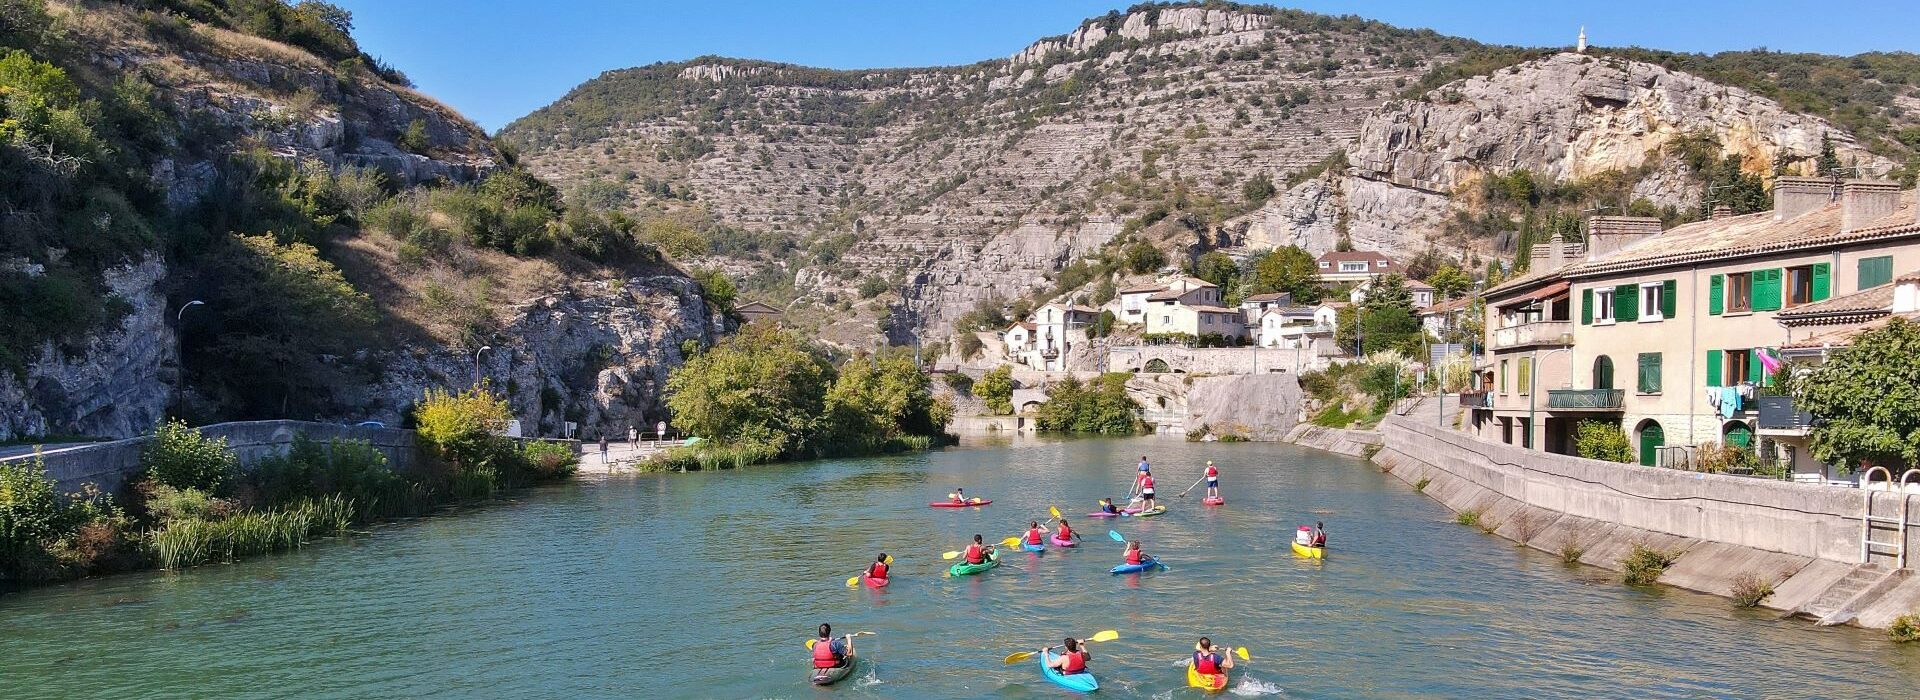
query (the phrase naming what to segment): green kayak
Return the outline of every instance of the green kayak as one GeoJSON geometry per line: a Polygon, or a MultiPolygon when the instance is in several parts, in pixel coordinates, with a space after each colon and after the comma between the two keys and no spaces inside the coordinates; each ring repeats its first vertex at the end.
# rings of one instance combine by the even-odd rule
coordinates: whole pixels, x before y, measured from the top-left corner
{"type": "Polygon", "coordinates": [[[997,566],[997,555],[989,554],[985,562],[980,564],[956,563],[950,567],[949,572],[951,576],[960,576],[977,574],[988,570],[997,566]]]}

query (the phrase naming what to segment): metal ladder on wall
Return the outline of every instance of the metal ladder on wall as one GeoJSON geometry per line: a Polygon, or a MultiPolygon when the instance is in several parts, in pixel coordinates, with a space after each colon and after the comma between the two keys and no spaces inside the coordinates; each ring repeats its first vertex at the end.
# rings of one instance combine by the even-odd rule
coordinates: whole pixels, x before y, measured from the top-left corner
{"type": "Polygon", "coordinates": [[[1890,472],[1885,467],[1875,466],[1863,473],[1860,478],[1865,500],[1862,516],[1861,549],[1861,564],[1869,563],[1875,547],[1884,548],[1884,553],[1895,557],[1895,568],[1905,568],[1905,542],[1908,519],[1908,500],[1904,489],[1909,479],[1920,475],[1920,469],[1910,469],[1903,473],[1898,483],[1894,482],[1890,472]],[[1875,471],[1885,475],[1886,489],[1895,495],[1898,506],[1898,517],[1875,516],[1873,509],[1876,494],[1871,476],[1875,471]],[[1895,527],[1893,541],[1873,541],[1872,536],[1876,524],[1895,527]]]}

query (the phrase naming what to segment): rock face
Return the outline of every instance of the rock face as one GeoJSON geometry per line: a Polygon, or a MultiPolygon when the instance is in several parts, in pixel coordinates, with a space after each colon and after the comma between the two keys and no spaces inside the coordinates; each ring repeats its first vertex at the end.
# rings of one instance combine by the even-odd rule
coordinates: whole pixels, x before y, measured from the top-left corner
{"type": "Polygon", "coordinates": [[[126,305],[127,311],[116,328],[90,336],[83,351],[68,355],[48,343],[20,376],[0,371],[0,440],[55,434],[74,434],[118,437],[136,435],[156,425],[171,401],[178,372],[177,344],[167,316],[170,312],[160,286],[167,269],[157,256],[151,256],[138,263],[109,271],[104,280],[111,294],[126,305]]]}
{"type": "MultiPolygon", "coordinates": [[[[654,422],[667,419],[663,399],[667,370],[684,362],[683,345],[691,341],[706,348],[731,327],[725,317],[711,312],[694,283],[684,277],[665,275],[581,284],[516,306],[502,333],[511,339],[481,354],[477,370],[494,389],[504,391],[525,435],[560,436],[567,420],[580,424],[576,435],[592,439],[603,433],[623,439],[629,425],[651,432],[654,422]]],[[[472,353],[443,347],[415,347],[380,358],[385,369],[380,382],[368,388],[362,400],[367,417],[399,426],[403,414],[430,389],[461,389],[474,385],[476,365],[472,353]]]]}

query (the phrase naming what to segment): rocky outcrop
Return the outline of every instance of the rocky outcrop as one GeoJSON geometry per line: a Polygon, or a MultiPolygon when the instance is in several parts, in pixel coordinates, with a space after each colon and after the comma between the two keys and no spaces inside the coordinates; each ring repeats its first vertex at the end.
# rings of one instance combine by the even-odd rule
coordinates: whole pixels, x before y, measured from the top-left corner
{"type": "Polygon", "coordinates": [[[476,373],[507,398],[526,435],[561,436],[565,421],[579,424],[576,436],[623,435],[629,426],[648,426],[665,419],[664,390],[668,371],[682,363],[687,349],[708,346],[731,327],[725,317],[711,311],[694,283],[685,277],[663,275],[575,284],[568,289],[517,305],[500,333],[506,338],[476,358],[467,350],[442,347],[414,347],[377,358],[384,367],[381,378],[360,399],[368,417],[398,425],[402,415],[430,389],[465,388],[475,384],[476,373]]]}
{"type": "Polygon", "coordinates": [[[178,372],[177,346],[161,284],[167,268],[156,255],[137,263],[108,271],[104,282],[113,299],[126,309],[117,326],[89,337],[77,353],[46,344],[20,375],[0,370],[0,441],[53,434],[123,437],[144,433],[158,423],[172,399],[178,372]]]}

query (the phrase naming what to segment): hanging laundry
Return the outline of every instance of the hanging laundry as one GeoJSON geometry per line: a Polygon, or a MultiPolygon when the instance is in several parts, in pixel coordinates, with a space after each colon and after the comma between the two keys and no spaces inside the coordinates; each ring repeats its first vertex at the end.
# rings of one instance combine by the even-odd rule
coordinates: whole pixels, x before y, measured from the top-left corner
{"type": "Polygon", "coordinates": [[[1730,419],[1739,411],[1741,404],[1741,396],[1738,387],[1721,387],[1718,407],[1723,418],[1730,419]]]}
{"type": "Polygon", "coordinates": [[[1707,402],[1714,408],[1717,409],[1720,403],[1720,389],[1717,387],[1707,387],[1705,390],[1707,402]]]}

